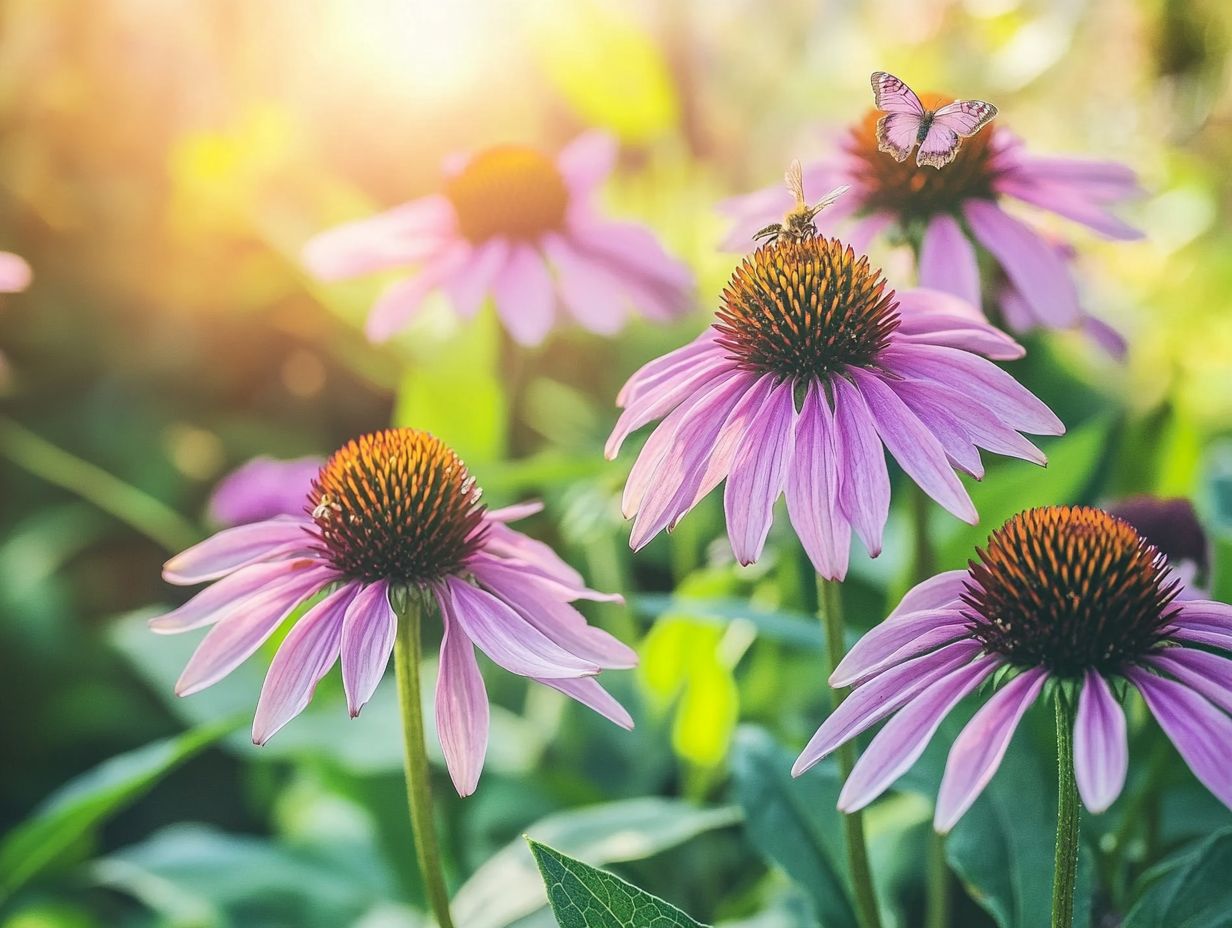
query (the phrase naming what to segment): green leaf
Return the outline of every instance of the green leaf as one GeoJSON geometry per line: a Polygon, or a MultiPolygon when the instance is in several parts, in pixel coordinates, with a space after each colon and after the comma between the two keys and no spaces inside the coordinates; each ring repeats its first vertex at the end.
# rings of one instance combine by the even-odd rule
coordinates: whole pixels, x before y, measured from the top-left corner
{"type": "Polygon", "coordinates": [[[147,745],[138,749],[112,758],[70,782],[50,797],[32,816],[8,834],[0,844],[0,900],[5,899],[56,860],[59,856],[101,823],[137,799],[171,771],[237,726],[235,720],[226,720],[147,745]]]}
{"type": "Polygon", "coordinates": [[[773,641],[819,652],[823,645],[823,638],[815,616],[789,610],[767,610],[754,607],[745,600],[726,598],[698,598],[660,594],[638,594],[630,604],[637,614],[653,618],[667,614],[684,614],[697,621],[725,625],[736,618],[746,620],[755,626],[760,636],[773,641]]]}
{"type": "Polygon", "coordinates": [[[1124,922],[1125,928],[1227,928],[1232,910],[1232,882],[1227,877],[1232,871],[1232,827],[1212,834],[1208,839],[1177,854],[1147,872],[1141,880],[1145,888],[1124,922]]]}
{"type": "MultiPolygon", "coordinates": [[[[1022,731],[1011,745],[999,769],[978,800],[958,823],[946,842],[948,860],[975,901],[988,911],[1000,928],[1036,928],[1049,924],[1057,806],[1055,772],[1047,773],[1022,731]]],[[[1092,862],[1088,847],[1080,847],[1079,874],[1075,902],[1075,925],[1089,925],[1092,888],[1092,862]]]]}
{"type": "Polygon", "coordinates": [[[820,764],[800,779],[791,777],[792,756],[761,729],[747,725],[738,731],[731,767],[737,796],[745,815],[745,828],[750,840],[765,859],[779,866],[810,895],[817,922],[829,928],[854,928],[858,925],[848,892],[841,845],[842,821],[836,806],[841,785],[832,762],[820,764]]]}
{"type": "Polygon", "coordinates": [[[550,904],[560,928],[703,928],[700,924],[666,902],[609,873],[591,867],[527,838],[546,887],[550,904]]]}
{"type": "MultiPolygon", "coordinates": [[[[681,844],[701,834],[740,822],[740,810],[732,807],[700,808],[679,800],[647,797],[601,804],[547,816],[525,829],[539,838],[574,855],[602,864],[645,859],[681,844]]],[[[520,841],[515,841],[490,858],[455,894],[453,908],[456,922],[469,928],[504,928],[539,910],[547,901],[531,860],[520,841]]]]}

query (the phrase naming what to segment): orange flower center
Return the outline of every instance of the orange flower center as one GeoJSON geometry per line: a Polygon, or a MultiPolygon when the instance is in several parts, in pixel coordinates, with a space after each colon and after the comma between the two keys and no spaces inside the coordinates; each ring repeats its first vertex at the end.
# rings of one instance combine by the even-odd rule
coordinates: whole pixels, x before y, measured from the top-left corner
{"type": "Polygon", "coordinates": [[[553,161],[538,151],[525,146],[505,145],[488,149],[474,156],[462,171],[446,181],[444,192],[454,206],[460,231],[470,242],[479,243],[497,237],[531,241],[545,233],[562,228],[569,200],[568,187],[553,161]]]}
{"type": "MultiPolygon", "coordinates": [[[[914,149],[905,161],[899,163],[890,154],[879,151],[875,133],[877,122],[884,114],[873,109],[849,134],[845,147],[854,160],[857,186],[865,191],[868,212],[888,212],[904,221],[926,220],[937,214],[956,212],[967,199],[994,199],[993,183],[996,178],[991,141],[994,130],[991,122],[972,137],[960,140],[960,147],[954,160],[941,169],[916,165],[914,149]]],[[[927,109],[934,110],[952,100],[935,94],[923,94],[920,99],[927,109]]]]}
{"type": "Polygon", "coordinates": [[[724,291],[716,324],[720,342],[749,368],[799,379],[824,378],[849,366],[867,366],[875,359],[900,321],[893,292],[885,293],[886,282],[879,271],[837,239],[814,237],[799,241],[780,239],[762,246],[737,267],[724,291]]]}
{"type": "Polygon", "coordinates": [[[463,561],[481,545],[480,527],[484,509],[479,501],[481,493],[462,461],[450,448],[429,433],[399,427],[364,435],[341,448],[324,464],[314,484],[308,500],[325,549],[334,566],[344,575],[370,582],[385,580],[413,584],[430,583],[462,569],[463,561]]]}
{"type": "Polygon", "coordinates": [[[990,650],[1021,666],[1043,666],[1059,676],[1077,676],[1091,668],[1114,673],[1158,646],[1171,616],[1170,605],[1177,591],[1175,583],[1167,583],[1166,558],[1128,523],[1101,510],[1089,507],[1051,506],[1020,512],[991,534],[986,549],[977,549],[979,561],[969,563],[970,583],[963,600],[978,614],[971,631],[990,650]]]}

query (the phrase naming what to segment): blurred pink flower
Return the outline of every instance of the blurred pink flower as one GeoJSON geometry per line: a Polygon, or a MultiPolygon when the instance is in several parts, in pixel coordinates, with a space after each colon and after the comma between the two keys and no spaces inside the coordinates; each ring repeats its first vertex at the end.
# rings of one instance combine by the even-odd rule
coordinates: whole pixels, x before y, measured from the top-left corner
{"type": "Polygon", "coordinates": [[[998,673],[1003,684],[968,723],[951,747],[936,807],[935,825],[942,833],[951,829],[993,777],[1023,716],[1051,680],[1051,697],[1065,699],[1076,712],[1073,733],[1074,770],[1081,801],[1093,812],[1105,811],[1121,793],[1128,767],[1126,720],[1112,684],[1130,682],[1196,776],[1227,806],[1232,802],[1232,605],[1183,597],[1183,585],[1160,552],[1124,521],[1091,507],[1048,507],[1020,513],[995,532],[969,569],[942,573],[911,589],[887,619],[863,636],[841,662],[828,682],[835,687],[856,685],[851,695],[825,721],[796,761],[792,774],[800,775],[842,744],[892,715],[864,752],[840,793],[839,808],[852,812],[872,802],[915,763],[943,721],[961,700],[998,673]]]}
{"type": "MultiPolygon", "coordinates": [[[[0,251],[0,293],[9,293],[20,292],[28,287],[32,279],[32,271],[28,263],[21,257],[13,253],[0,251]]],[[[0,352],[0,380],[6,379],[8,374],[8,365],[4,355],[0,352]]]]}
{"type": "MultiPolygon", "coordinates": [[[[847,231],[847,240],[860,251],[876,236],[888,232],[917,241],[919,285],[952,293],[977,306],[982,305],[977,245],[991,256],[1010,283],[1006,292],[989,292],[990,302],[999,303],[1008,323],[1018,331],[1039,327],[1057,329],[1080,327],[1089,318],[1081,308],[1071,268],[1047,235],[1002,209],[1005,199],[1013,199],[1084,225],[1105,238],[1126,241],[1142,238],[1142,234],[1115,216],[1110,208],[1141,193],[1134,171],[1116,162],[1034,156],[1013,133],[995,124],[964,142],[954,162],[941,170],[916,166],[911,159],[901,163],[878,150],[874,132],[878,113],[873,112],[847,133],[837,157],[812,164],[805,171],[806,189],[825,190],[844,183],[852,187],[841,200],[818,217],[824,229],[850,217],[856,220],[847,231]],[[1009,293],[1017,300],[1007,306],[1009,293]]],[[[724,246],[734,251],[746,251],[755,230],[779,219],[791,205],[791,197],[779,186],[727,200],[720,208],[733,222],[724,246]]],[[[929,106],[949,101],[934,96],[924,101],[929,106]]]]}
{"type": "Polygon", "coordinates": [[[889,293],[881,273],[839,240],[816,237],[798,242],[781,239],[759,249],[736,269],[723,295],[717,321],[694,342],[648,364],[634,374],[617,398],[623,411],[606,446],[611,459],[631,432],[662,417],[634,464],[624,491],[623,513],[635,518],[630,543],[637,550],[677,521],[726,478],[724,497],[729,537],[737,560],[746,565],[761,556],[778,495],[786,493],[788,516],[819,574],[840,580],[847,571],[852,528],[873,556],[879,554],[891,496],[883,442],[910,478],[946,509],[968,523],[978,520],[975,509],[953,467],[981,478],[983,470],[978,448],[1044,463],[1044,454],[1018,433],[1060,434],[1065,428],[1046,406],[1010,376],[982,357],[1019,358],[1022,347],[987,323],[977,310],[952,295],[926,290],[889,293]]]}
{"type": "Polygon", "coordinates": [[[654,236],[642,225],[603,218],[594,205],[596,191],[613,166],[617,148],[612,137],[593,131],[574,140],[554,160],[530,147],[510,145],[483,149],[448,173],[442,191],[364,220],[351,222],[316,236],[304,247],[303,264],[320,279],[334,280],[396,267],[417,266],[414,276],[391,286],[372,308],[366,328],[370,339],[386,340],[413,318],[430,292],[442,290],[461,317],[471,318],[490,296],[505,327],[516,341],[527,346],[541,343],[566,310],[586,329],[608,336],[620,330],[630,309],[656,320],[668,320],[687,310],[694,282],[689,269],[664,251],[654,236]]]}
{"type": "Polygon", "coordinates": [[[232,526],[271,519],[280,515],[299,516],[307,512],[306,503],[314,479],[324,462],[322,458],[311,456],[285,461],[261,455],[249,461],[226,476],[216,487],[210,499],[208,509],[211,520],[221,525],[232,526]]]}
{"type": "Polygon", "coordinates": [[[553,687],[624,727],[633,727],[628,713],[593,678],[603,669],[634,667],[635,652],[588,622],[570,603],[579,599],[620,600],[585,588],[582,578],[545,545],[509,528],[508,523],[538,511],[536,503],[489,511],[479,503],[480,491],[457,455],[431,435],[409,429],[394,429],[363,436],[340,449],[325,463],[306,498],[305,515],[283,516],[225,530],[166,562],[163,577],[175,585],[212,584],[173,612],[150,620],[153,631],[172,634],[212,625],[175,686],[178,694],[188,696],[220,681],[259,648],[297,608],[319,594],[325,594],[296,621],[273,658],[256,710],[251,737],[261,745],[307,706],[318,682],[339,659],[349,711],[357,716],[383,676],[394,643],[397,617],[391,602],[407,596],[436,601],[444,628],[436,693],[437,730],[451,777],[461,796],[475,791],[486,751],[489,717],[485,687],[473,651],[477,647],[503,668],[553,687]]]}

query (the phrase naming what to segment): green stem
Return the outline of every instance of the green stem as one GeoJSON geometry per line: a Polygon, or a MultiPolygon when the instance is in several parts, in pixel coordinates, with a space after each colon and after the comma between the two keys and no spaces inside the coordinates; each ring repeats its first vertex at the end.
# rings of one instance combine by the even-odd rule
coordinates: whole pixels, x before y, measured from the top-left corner
{"type": "Polygon", "coordinates": [[[0,417],[0,454],[41,480],[69,491],[123,522],[168,551],[177,553],[200,540],[201,532],[173,509],[95,465],[81,459],[47,441],[14,420],[0,417]]]}
{"type": "MultiPolygon", "coordinates": [[[[862,812],[857,811],[843,816],[845,839],[858,919],[860,928],[880,928],[881,924],[867,852],[862,812]]],[[[840,587],[838,583],[817,577],[817,589],[830,673],[834,671],[845,653],[844,632],[840,587]]],[[[850,775],[856,760],[854,741],[847,741],[836,751],[841,777],[844,782],[850,775]]],[[[845,697],[846,690],[831,688],[833,708],[837,709],[845,697]]]]}
{"type": "Polygon", "coordinates": [[[1073,764],[1073,709],[1064,691],[1058,689],[1054,699],[1057,734],[1058,778],[1058,815],[1052,903],[1052,928],[1072,928],[1074,915],[1074,896],[1078,865],[1079,801],[1073,764]]]}
{"type": "Polygon", "coordinates": [[[405,593],[392,599],[397,603],[397,634],[395,646],[395,666],[404,736],[406,786],[418,861],[428,899],[440,928],[453,928],[434,819],[423,718],[420,674],[421,658],[420,623],[422,606],[416,595],[405,593]]]}

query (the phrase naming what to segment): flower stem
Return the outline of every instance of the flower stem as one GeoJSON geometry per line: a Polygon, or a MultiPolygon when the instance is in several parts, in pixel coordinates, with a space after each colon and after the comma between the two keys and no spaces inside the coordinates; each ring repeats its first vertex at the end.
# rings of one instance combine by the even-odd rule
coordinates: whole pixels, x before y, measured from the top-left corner
{"type": "Polygon", "coordinates": [[[1054,699],[1057,735],[1058,775],[1058,815],[1052,903],[1052,928],[1072,928],[1074,915],[1074,898],[1078,864],[1079,802],[1073,763],[1073,709],[1065,693],[1059,688],[1054,699]]]}
{"type": "Polygon", "coordinates": [[[404,734],[406,786],[418,861],[428,899],[440,928],[453,928],[434,820],[422,709],[420,670],[421,664],[420,622],[422,605],[416,596],[392,597],[397,606],[397,634],[395,646],[395,666],[404,734]]]}
{"type": "MultiPolygon", "coordinates": [[[[881,924],[866,847],[862,812],[856,811],[843,816],[845,838],[858,922],[861,928],[880,928],[881,924]]],[[[834,671],[845,652],[840,584],[817,577],[817,589],[830,673],[834,671]]],[[[845,781],[850,775],[856,760],[854,742],[848,741],[837,750],[841,778],[845,781]]],[[[846,696],[846,690],[831,688],[833,706],[836,710],[846,696]]]]}
{"type": "Polygon", "coordinates": [[[123,522],[166,550],[179,552],[200,540],[201,532],[171,507],[93,464],[79,458],[46,440],[12,419],[0,416],[0,452],[12,462],[45,482],[69,491],[123,522]]]}

